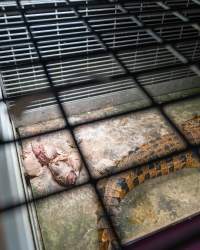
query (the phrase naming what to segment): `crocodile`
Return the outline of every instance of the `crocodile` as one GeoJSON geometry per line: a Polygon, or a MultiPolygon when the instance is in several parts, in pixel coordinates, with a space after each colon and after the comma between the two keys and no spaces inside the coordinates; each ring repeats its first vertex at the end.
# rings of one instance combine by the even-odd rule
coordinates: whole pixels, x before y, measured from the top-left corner
{"type": "MultiPolygon", "coordinates": [[[[183,153],[180,153],[174,156],[166,158],[162,160],[154,161],[139,168],[136,168],[105,180],[100,190],[101,190],[103,198],[107,211],[111,218],[115,216],[119,204],[127,194],[137,186],[143,183],[147,180],[157,177],[166,175],[184,168],[200,168],[200,162],[196,152],[189,150],[183,153]]],[[[151,160],[156,151],[159,158],[166,151],[173,152],[176,148],[180,146],[180,141],[177,141],[177,135],[171,133],[158,138],[143,145],[135,150],[130,152],[115,164],[118,166],[127,166],[134,162],[138,162],[140,158],[146,161],[151,160]]],[[[97,223],[99,243],[99,250],[113,250],[119,248],[113,233],[106,219],[106,217],[102,210],[100,203],[99,202],[97,213],[97,223]]],[[[188,120],[181,124],[180,129],[191,143],[192,144],[199,144],[200,140],[200,116],[196,115],[192,119],[188,120]]]]}

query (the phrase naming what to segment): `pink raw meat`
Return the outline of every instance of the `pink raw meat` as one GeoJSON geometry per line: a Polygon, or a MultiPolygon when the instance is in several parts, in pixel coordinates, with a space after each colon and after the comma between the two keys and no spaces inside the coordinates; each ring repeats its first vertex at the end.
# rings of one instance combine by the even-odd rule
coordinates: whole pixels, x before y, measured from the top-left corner
{"type": "Polygon", "coordinates": [[[36,177],[40,175],[42,170],[41,164],[39,163],[37,158],[36,157],[33,153],[32,150],[27,150],[23,152],[23,163],[24,167],[25,175],[31,177],[29,178],[33,178],[36,177]]]}
{"type": "Polygon", "coordinates": [[[76,184],[75,183],[80,171],[81,163],[80,159],[78,156],[77,152],[73,151],[60,154],[57,151],[53,145],[48,145],[41,142],[34,142],[36,143],[32,143],[32,149],[35,156],[38,160],[42,166],[48,166],[55,180],[60,184],[64,186],[68,186],[74,184],[76,184]]]}

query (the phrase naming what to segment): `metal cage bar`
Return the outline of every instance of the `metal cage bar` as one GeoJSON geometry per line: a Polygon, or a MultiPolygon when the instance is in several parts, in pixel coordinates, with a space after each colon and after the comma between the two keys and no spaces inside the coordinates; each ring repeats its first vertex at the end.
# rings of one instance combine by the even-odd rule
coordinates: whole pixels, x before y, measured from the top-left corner
{"type": "MultiPolygon", "coordinates": [[[[101,48],[100,54],[111,56],[122,71],[122,74],[117,74],[107,79],[122,79],[128,77],[132,79],[133,86],[138,88],[145,95],[146,99],[150,101],[150,105],[146,107],[124,113],[113,115],[107,117],[89,121],[83,123],[85,124],[96,122],[98,120],[103,120],[129,113],[137,112],[142,110],[146,110],[152,107],[159,111],[162,116],[165,120],[185,143],[186,144],[186,148],[158,158],[136,166],[134,168],[139,168],[148,163],[152,163],[158,160],[164,159],[170,156],[176,155],[181,152],[184,152],[190,149],[200,158],[198,150],[199,145],[192,144],[167,114],[164,109],[165,105],[168,104],[195,97],[199,97],[199,95],[190,96],[186,98],[182,98],[167,102],[162,104],[156,101],[154,97],[149,92],[141,83],[137,76],[142,74],[158,70],[158,68],[131,72],[125,64],[120,58],[117,50],[109,48],[102,37],[101,33],[96,31],[91,25],[88,18],[83,15],[79,9],[81,5],[73,3],[69,0],[65,0],[66,4],[61,7],[65,8],[69,8],[76,17],[77,20],[81,21],[89,32],[97,41],[101,48]]],[[[27,9],[22,7],[20,0],[16,0],[17,6],[17,10],[20,14],[24,25],[28,33],[29,39],[35,49],[37,57],[37,62],[41,67],[46,79],[48,83],[48,87],[44,92],[48,91],[54,97],[63,117],[65,121],[65,126],[62,128],[34,135],[7,141],[3,140],[0,140],[0,144],[10,143],[40,135],[55,132],[59,130],[69,130],[72,137],[89,176],[89,180],[85,183],[66,189],[69,190],[74,189],[84,185],[90,184],[94,189],[104,211],[107,219],[112,229],[120,248],[123,247],[112,220],[107,210],[100,192],[97,186],[99,180],[121,173],[123,173],[133,168],[131,168],[96,179],[92,176],[86,160],[79,146],[74,133],[74,129],[79,126],[84,124],[70,124],[68,116],[64,109],[59,96],[61,90],[68,90],[77,86],[73,84],[60,87],[56,86],[50,74],[47,66],[48,62],[42,55],[38,45],[38,41],[34,36],[31,28],[31,24],[27,18],[27,9]]],[[[95,1],[95,3],[100,5],[107,4],[113,5],[119,9],[122,15],[131,19],[136,26],[136,29],[144,31],[153,38],[156,42],[146,45],[153,47],[157,45],[163,47],[176,58],[179,62],[176,67],[179,68],[184,67],[188,68],[200,77],[199,61],[190,60],[179,51],[176,46],[180,41],[172,42],[166,40],[160,37],[151,25],[146,25],[138,18],[137,13],[133,13],[129,11],[122,1],[111,1],[95,1]]],[[[156,1],[156,4],[163,8],[163,12],[170,13],[179,18],[181,22],[189,25],[199,32],[200,30],[199,23],[191,21],[180,12],[185,9],[178,9],[170,7],[162,1],[156,1]]],[[[26,201],[20,201],[17,203],[8,205],[0,208],[0,213],[4,213],[15,208],[37,200],[45,199],[45,198],[64,191],[60,191],[48,195],[39,197],[26,201]]],[[[94,83],[94,80],[77,83],[78,86],[86,86],[94,83]]],[[[1,101],[8,101],[20,99],[22,97],[4,97],[1,101]]],[[[23,96],[25,96],[41,94],[44,91],[36,91],[23,96]]],[[[0,69],[8,68],[17,66],[9,63],[0,69]]],[[[171,66],[160,67],[160,71],[169,69],[171,66]]],[[[187,40],[197,41],[192,38],[187,40]]],[[[182,38],[182,42],[187,41],[182,38]]],[[[196,40],[200,40],[198,36],[196,40]]],[[[133,46],[132,49],[137,47],[133,46]]],[[[99,84],[102,84],[101,80],[99,84]]],[[[61,59],[63,59],[61,54],[61,59]]]]}

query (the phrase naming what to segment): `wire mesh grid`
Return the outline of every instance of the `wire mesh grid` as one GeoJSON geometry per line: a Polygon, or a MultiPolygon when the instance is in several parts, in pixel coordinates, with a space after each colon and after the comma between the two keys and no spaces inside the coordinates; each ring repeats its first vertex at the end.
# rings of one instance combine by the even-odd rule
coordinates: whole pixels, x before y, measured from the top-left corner
{"type": "MultiPolygon", "coordinates": [[[[98,41],[98,45],[102,48],[100,52],[87,52],[94,53],[105,56],[108,55],[120,66],[122,73],[110,76],[108,80],[122,80],[127,77],[130,77],[134,86],[135,86],[143,93],[150,103],[148,106],[116,114],[112,114],[102,118],[98,118],[83,122],[79,122],[74,125],[69,122],[69,118],[60,99],[59,93],[63,90],[69,90],[80,85],[84,87],[92,85],[97,80],[87,80],[83,82],[72,83],[65,86],[56,86],[52,78],[47,65],[49,61],[57,62],[66,58],[67,56],[61,54],[59,59],[52,58],[44,59],[38,45],[38,40],[34,37],[29,20],[26,15],[26,8],[23,7],[20,0],[16,0],[16,9],[20,14],[28,35],[36,52],[37,60],[32,62],[40,65],[45,76],[48,82],[48,88],[40,91],[33,91],[23,96],[31,96],[47,92],[51,93],[54,97],[62,115],[65,121],[65,127],[54,129],[50,131],[38,133],[33,135],[24,136],[11,140],[1,140],[0,144],[12,143],[37,136],[55,132],[61,130],[69,130],[73,139],[89,177],[88,181],[66,189],[64,192],[89,184],[93,186],[97,197],[105,213],[108,222],[120,247],[123,247],[111,217],[108,212],[102,196],[97,186],[98,182],[102,179],[110,177],[128,171],[133,167],[123,170],[98,178],[93,177],[87,162],[81,149],[77,141],[74,131],[76,127],[86,124],[97,122],[97,121],[109,119],[123,115],[155,108],[162,116],[171,127],[185,143],[186,148],[174,152],[166,155],[135,166],[134,169],[139,168],[147,164],[155,162],[191,149],[200,158],[198,149],[199,145],[192,143],[178,127],[167,114],[164,108],[167,104],[176,103],[183,100],[199,97],[198,93],[187,97],[173,100],[162,103],[158,102],[140,82],[139,77],[146,73],[155,71],[164,72],[171,69],[189,68],[195,75],[200,76],[199,61],[194,59],[188,59],[183,53],[179,51],[178,45],[182,42],[193,41],[198,41],[199,37],[182,38],[178,40],[170,41],[161,37],[159,33],[155,31],[160,25],[151,26],[153,25],[143,23],[139,17],[139,13],[130,11],[124,3],[124,1],[89,1],[84,3],[74,2],[66,0],[65,4],[73,13],[77,19],[82,22],[87,31],[98,41]],[[104,40],[102,34],[94,29],[89,21],[88,17],[83,15],[81,8],[86,8],[88,4],[97,4],[102,7],[107,4],[115,6],[118,11],[115,15],[127,17],[134,25],[134,30],[142,31],[149,35],[152,39],[151,43],[139,45],[129,45],[127,49],[147,48],[159,46],[165,48],[179,62],[175,65],[161,66],[155,69],[144,69],[133,72],[128,68],[119,55],[117,48],[110,48],[104,40]]],[[[199,33],[200,29],[198,22],[190,20],[184,13],[185,8],[171,7],[164,1],[150,1],[162,8],[164,13],[169,13],[175,16],[183,24],[189,25],[199,33]]],[[[27,204],[31,202],[47,198],[63,191],[59,191],[53,193],[7,205],[0,208],[0,212],[3,213],[16,208],[27,204]]],[[[17,101],[20,97],[3,97],[0,102],[17,101]]],[[[197,0],[192,0],[197,6],[189,8],[199,8],[200,2],[197,0]]],[[[2,67],[0,68],[11,68],[15,66],[10,63],[2,67]]],[[[22,66],[27,64],[22,62],[17,64],[22,66]]],[[[155,13],[161,10],[154,10],[155,13]]],[[[79,57],[79,54],[74,57],[79,57]]]]}

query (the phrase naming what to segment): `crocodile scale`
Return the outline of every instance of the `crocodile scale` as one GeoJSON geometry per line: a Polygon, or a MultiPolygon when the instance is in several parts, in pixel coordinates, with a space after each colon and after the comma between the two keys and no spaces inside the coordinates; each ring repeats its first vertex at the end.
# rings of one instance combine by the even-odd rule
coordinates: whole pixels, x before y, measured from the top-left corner
{"type": "MultiPolygon", "coordinates": [[[[140,184],[145,182],[147,180],[160,176],[168,175],[169,173],[177,171],[184,168],[196,168],[200,167],[199,159],[193,151],[188,151],[185,153],[181,153],[175,156],[171,157],[143,166],[113,177],[106,181],[102,187],[101,185],[101,191],[103,194],[103,198],[108,212],[111,217],[115,216],[115,212],[120,202],[126,195],[130,191],[140,184]]],[[[156,154],[159,157],[163,155],[167,151],[172,152],[180,146],[180,141],[177,141],[177,136],[174,134],[168,134],[147,143],[143,145],[122,158],[119,162],[116,163],[116,166],[127,166],[131,163],[139,162],[139,158],[145,161],[151,160],[151,156],[156,154]]],[[[97,212],[97,222],[99,242],[99,250],[113,250],[118,249],[116,241],[99,204],[97,212]]],[[[180,127],[185,136],[189,139],[191,143],[196,144],[200,143],[200,116],[194,116],[193,118],[184,122],[180,127]]]]}

